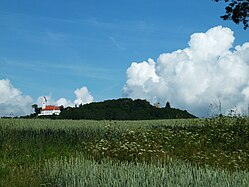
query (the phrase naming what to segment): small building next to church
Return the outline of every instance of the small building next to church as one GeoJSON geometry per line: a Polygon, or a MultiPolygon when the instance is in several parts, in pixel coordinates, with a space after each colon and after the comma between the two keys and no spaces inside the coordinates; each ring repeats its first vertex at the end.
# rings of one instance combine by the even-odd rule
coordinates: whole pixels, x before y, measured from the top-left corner
{"type": "Polygon", "coordinates": [[[46,97],[43,97],[42,107],[40,115],[39,113],[38,116],[49,115],[59,115],[61,111],[60,107],[59,106],[47,105],[47,101],[46,97]]]}

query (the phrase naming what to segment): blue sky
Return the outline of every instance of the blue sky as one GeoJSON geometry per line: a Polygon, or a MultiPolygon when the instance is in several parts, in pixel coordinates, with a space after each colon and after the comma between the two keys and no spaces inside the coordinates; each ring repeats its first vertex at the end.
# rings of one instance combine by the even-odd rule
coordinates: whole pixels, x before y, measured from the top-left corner
{"type": "Polygon", "coordinates": [[[0,79],[8,79],[14,87],[20,89],[23,94],[31,96],[34,100],[43,95],[51,95],[56,99],[63,97],[74,100],[74,90],[83,86],[87,87],[95,101],[122,97],[122,89],[126,82],[126,72],[132,62],[140,62],[151,58],[156,60],[160,54],[186,48],[191,34],[198,32],[205,32],[209,29],[218,25],[232,29],[236,38],[235,45],[247,42],[248,32],[243,30],[243,26],[221,20],[219,16],[224,13],[224,3],[215,3],[211,0],[200,1],[196,0],[189,1],[181,0],[170,1],[164,0],[108,0],[104,1],[96,0],[87,1],[83,0],[73,0],[69,1],[61,0],[44,0],[40,1],[28,0],[0,0],[0,79]]]}

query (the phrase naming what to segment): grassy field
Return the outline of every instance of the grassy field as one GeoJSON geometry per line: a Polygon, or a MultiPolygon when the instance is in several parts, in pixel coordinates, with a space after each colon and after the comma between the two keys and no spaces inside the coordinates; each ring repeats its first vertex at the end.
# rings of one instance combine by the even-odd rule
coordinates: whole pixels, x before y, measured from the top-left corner
{"type": "Polygon", "coordinates": [[[48,120],[0,119],[0,186],[127,186],[248,186],[249,182],[249,120],[245,118],[215,118],[217,119],[172,120],[128,121],[92,121],[48,120]]]}

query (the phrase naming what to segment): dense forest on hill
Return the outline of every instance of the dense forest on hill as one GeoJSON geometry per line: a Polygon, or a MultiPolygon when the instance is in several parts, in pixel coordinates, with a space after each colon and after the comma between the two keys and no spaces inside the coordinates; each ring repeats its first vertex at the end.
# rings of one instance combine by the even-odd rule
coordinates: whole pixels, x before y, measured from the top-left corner
{"type": "Polygon", "coordinates": [[[61,119],[78,119],[109,120],[139,120],[160,119],[166,119],[189,118],[195,118],[195,116],[189,113],[185,109],[184,111],[177,109],[171,108],[169,104],[162,108],[158,108],[151,105],[148,101],[139,99],[134,100],[127,98],[112,100],[108,100],[101,102],[96,102],[79,106],[75,108],[70,108],[70,107],[63,109],[61,113],[58,117],[61,119]]]}

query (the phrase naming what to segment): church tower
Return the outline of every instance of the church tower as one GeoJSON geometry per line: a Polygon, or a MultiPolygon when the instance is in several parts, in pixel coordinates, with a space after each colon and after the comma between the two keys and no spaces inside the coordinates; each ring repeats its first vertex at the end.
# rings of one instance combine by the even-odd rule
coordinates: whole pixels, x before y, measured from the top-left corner
{"type": "Polygon", "coordinates": [[[45,109],[46,108],[47,100],[45,96],[43,98],[42,105],[42,109],[45,109]]]}

